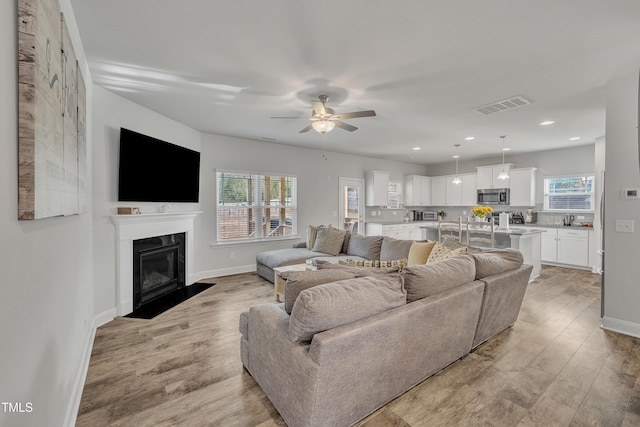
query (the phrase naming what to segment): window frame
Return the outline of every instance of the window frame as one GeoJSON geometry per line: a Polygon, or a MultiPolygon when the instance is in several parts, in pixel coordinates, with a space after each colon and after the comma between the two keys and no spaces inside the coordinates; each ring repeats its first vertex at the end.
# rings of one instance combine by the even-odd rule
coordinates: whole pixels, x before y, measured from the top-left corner
{"type": "Polygon", "coordinates": [[[298,224],[297,218],[298,202],[297,194],[298,180],[298,176],[290,174],[261,172],[252,172],[224,169],[215,169],[215,193],[216,225],[215,239],[216,245],[240,244],[247,244],[261,242],[269,242],[294,239],[298,238],[298,234],[297,230],[298,224]],[[247,201],[246,205],[239,205],[238,208],[244,208],[248,211],[253,208],[253,213],[256,218],[264,218],[266,209],[286,209],[291,211],[291,234],[282,236],[277,235],[269,236],[264,236],[262,232],[262,227],[256,227],[256,236],[254,237],[227,239],[220,239],[220,233],[221,229],[220,222],[221,217],[220,212],[221,208],[229,209],[230,205],[224,205],[220,203],[220,191],[219,182],[220,174],[241,175],[249,176],[253,178],[253,190],[256,195],[253,202],[247,201]],[[261,187],[261,183],[266,177],[274,177],[292,179],[292,184],[291,195],[289,199],[289,204],[282,205],[278,204],[274,205],[265,203],[265,198],[261,187]]]}
{"type": "Polygon", "coordinates": [[[547,176],[543,176],[543,212],[566,212],[589,213],[593,213],[595,209],[595,196],[596,178],[595,173],[591,172],[586,173],[577,173],[557,175],[547,176]],[[591,191],[578,192],[572,193],[548,193],[547,191],[548,187],[547,182],[549,180],[565,178],[583,178],[581,177],[591,178],[591,191]],[[559,196],[563,196],[589,195],[591,208],[589,209],[584,209],[573,207],[554,209],[549,206],[549,195],[559,196]]]}

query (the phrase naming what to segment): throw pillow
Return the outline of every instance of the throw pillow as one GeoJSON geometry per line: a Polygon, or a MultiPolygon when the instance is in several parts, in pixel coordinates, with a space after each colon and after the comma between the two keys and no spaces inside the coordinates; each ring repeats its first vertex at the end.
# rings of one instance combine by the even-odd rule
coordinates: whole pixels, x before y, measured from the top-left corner
{"type": "Polygon", "coordinates": [[[294,304],[299,295],[303,290],[311,288],[318,285],[357,277],[357,272],[341,269],[323,269],[325,270],[305,271],[293,271],[281,273],[281,278],[286,279],[285,288],[285,311],[290,315],[294,304]]]}
{"type": "Polygon", "coordinates": [[[433,242],[413,242],[409,251],[407,265],[413,265],[426,264],[428,258],[430,254],[436,243],[435,241],[433,242]]]}
{"type": "Polygon", "coordinates": [[[412,244],[413,240],[396,239],[386,236],[385,236],[382,242],[381,247],[379,260],[395,260],[399,259],[408,258],[408,254],[412,244]]]}
{"type": "Polygon", "coordinates": [[[406,301],[406,296],[399,278],[392,277],[373,276],[346,280],[324,284],[302,291],[295,303],[289,321],[289,338],[294,342],[304,342],[309,341],[313,338],[314,334],[355,322],[361,319],[404,305],[406,301]]]}
{"type": "Polygon", "coordinates": [[[345,231],[332,228],[319,229],[317,234],[315,243],[313,247],[312,251],[324,253],[335,256],[340,253],[344,241],[345,231]]]}
{"type": "Polygon", "coordinates": [[[348,248],[347,255],[357,256],[371,260],[376,260],[380,259],[381,244],[383,240],[383,236],[368,236],[352,235],[350,239],[348,248]]]}
{"type": "Polygon", "coordinates": [[[437,241],[427,259],[427,263],[433,263],[442,261],[450,257],[460,255],[466,253],[466,246],[461,247],[456,249],[451,249],[446,247],[437,241]]]}
{"type": "MultiPolygon", "coordinates": [[[[407,266],[407,259],[393,260],[387,261],[371,260],[367,260],[353,259],[347,258],[344,263],[360,267],[380,268],[397,267],[401,269],[407,266]]],[[[342,261],[339,262],[342,263],[342,261]]]]}
{"type": "Polygon", "coordinates": [[[523,257],[522,253],[515,249],[509,248],[504,249],[488,249],[480,253],[474,254],[471,255],[475,261],[476,271],[476,280],[489,276],[497,274],[518,268],[523,264],[523,257]]]}
{"type": "Polygon", "coordinates": [[[326,228],[327,227],[323,225],[315,226],[311,225],[307,226],[307,245],[306,247],[310,250],[314,247],[318,231],[320,229],[326,228]]]}
{"type": "Polygon", "coordinates": [[[456,287],[474,281],[476,272],[473,258],[469,255],[463,255],[443,260],[440,262],[406,267],[401,274],[404,280],[404,286],[407,293],[407,302],[409,303],[456,287]]]}
{"type": "Polygon", "coordinates": [[[399,273],[400,267],[394,267],[378,268],[372,267],[356,266],[341,260],[338,264],[334,263],[324,262],[317,262],[317,269],[335,269],[348,270],[357,273],[357,277],[360,277],[376,275],[384,275],[388,274],[399,273]]]}

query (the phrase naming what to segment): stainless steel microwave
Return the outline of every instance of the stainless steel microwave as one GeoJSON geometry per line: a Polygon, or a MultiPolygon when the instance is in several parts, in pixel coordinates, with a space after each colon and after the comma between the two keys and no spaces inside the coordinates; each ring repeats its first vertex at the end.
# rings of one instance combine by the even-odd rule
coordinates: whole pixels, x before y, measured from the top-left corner
{"type": "Polygon", "coordinates": [[[502,188],[500,189],[477,189],[477,203],[483,205],[510,205],[510,189],[506,188],[502,188]]]}

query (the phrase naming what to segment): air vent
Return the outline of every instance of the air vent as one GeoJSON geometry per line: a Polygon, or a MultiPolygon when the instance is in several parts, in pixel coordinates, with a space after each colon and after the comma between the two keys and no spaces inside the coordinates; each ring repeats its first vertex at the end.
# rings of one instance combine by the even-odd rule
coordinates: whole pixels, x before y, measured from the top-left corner
{"type": "Polygon", "coordinates": [[[531,103],[532,102],[522,96],[515,96],[510,98],[479,107],[475,109],[478,112],[487,115],[520,107],[531,103]]]}

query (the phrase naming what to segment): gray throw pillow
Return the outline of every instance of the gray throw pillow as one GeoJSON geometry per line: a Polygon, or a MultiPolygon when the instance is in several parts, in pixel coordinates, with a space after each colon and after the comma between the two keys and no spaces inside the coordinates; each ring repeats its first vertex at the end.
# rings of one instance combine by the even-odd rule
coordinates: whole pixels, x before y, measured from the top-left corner
{"type": "Polygon", "coordinates": [[[409,303],[474,281],[476,272],[474,259],[469,255],[460,255],[462,256],[451,257],[439,262],[429,263],[423,265],[409,266],[404,269],[401,275],[404,279],[404,284],[407,295],[407,302],[409,303]]]}
{"type": "Polygon", "coordinates": [[[359,256],[368,260],[379,260],[380,258],[381,245],[383,240],[383,236],[366,236],[368,237],[353,234],[350,239],[347,251],[347,255],[359,256]]]}
{"type": "Polygon", "coordinates": [[[348,270],[328,269],[309,271],[293,271],[281,273],[281,277],[286,279],[285,290],[285,311],[290,315],[294,304],[299,295],[303,290],[311,288],[318,285],[357,277],[357,272],[348,270]]]}
{"type": "Polygon", "coordinates": [[[382,261],[394,260],[403,259],[408,259],[409,252],[411,247],[413,243],[413,240],[396,239],[386,236],[385,236],[381,244],[380,259],[382,261]]]}
{"type": "Polygon", "coordinates": [[[326,228],[324,229],[319,229],[316,238],[312,251],[324,253],[335,256],[339,254],[342,248],[346,231],[340,230],[333,228],[326,228]]]}
{"type": "Polygon", "coordinates": [[[294,342],[302,342],[309,341],[313,338],[314,334],[348,324],[370,316],[404,305],[406,301],[406,297],[400,281],[397,277],[363,277],[324,284],[302,291],[295,303],[289,321],[289,338],[294,342]]]}

